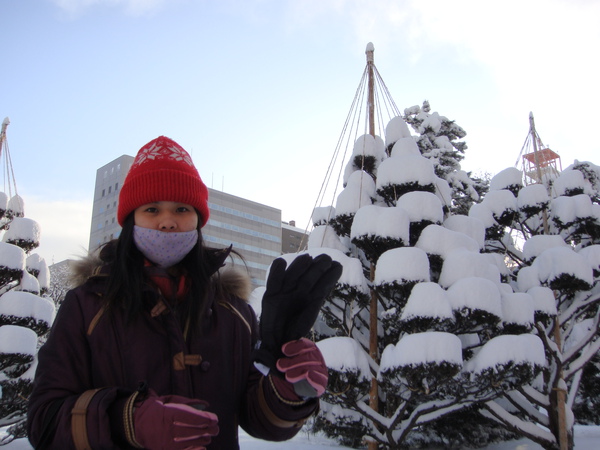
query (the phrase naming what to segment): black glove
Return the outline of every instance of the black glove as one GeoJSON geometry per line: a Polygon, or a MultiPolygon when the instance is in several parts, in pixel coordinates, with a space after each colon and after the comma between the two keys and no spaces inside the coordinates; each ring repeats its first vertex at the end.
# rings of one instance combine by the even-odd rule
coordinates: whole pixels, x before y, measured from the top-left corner
{"type": "Polygon", "coordinates": [[[261,344],[255,355],[257,361],[276,371],[276,361],[283,356],[281,348],[285,343],[305,337],[309,333],[315,322],[326,297],[331,292],[342,273],[342,265],[324,253],[314,258],[307,254],[303,254],[294,259],[286,271],[287,262],[279,257],[272,263],[262,301],[262,311],[260,321],[260,334],[261,344]]]}

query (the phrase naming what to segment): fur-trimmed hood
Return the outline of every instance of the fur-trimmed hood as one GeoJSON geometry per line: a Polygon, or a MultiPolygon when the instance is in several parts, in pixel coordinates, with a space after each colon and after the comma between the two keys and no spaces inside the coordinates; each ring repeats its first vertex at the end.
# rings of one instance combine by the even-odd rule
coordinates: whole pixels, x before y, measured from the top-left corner
{"type": "MultiPolygon", "coordinates": [[[[220,268],[212,277],[213,282],[218,284],[223,292],[240,298],[244,300],[248,301],[252,290],[252,286],[250,277],[246,269],[241,267],[227,264],[220,268]]],[[[73,289],[84,284],[90,279],[107,273],[107,267],[106,262],[101,259],[99,253],[91,253],[86,256],[78,260],[73,260],[69,262],[70,274],[68,281],[69,288],[73,289]]]]}

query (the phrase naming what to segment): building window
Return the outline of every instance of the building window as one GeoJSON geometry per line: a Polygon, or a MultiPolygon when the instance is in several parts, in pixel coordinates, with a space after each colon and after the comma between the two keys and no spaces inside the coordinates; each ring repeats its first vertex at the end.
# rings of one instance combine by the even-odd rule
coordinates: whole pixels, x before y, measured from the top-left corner
{"type": "Polygon", "coordinates": [[[105,195],[105,189],[103,189],[102,192],[102,197],[106,196],[105,195]]]}
{"type": "Polygon", "coordinates": [[[108,191],[109,195],[111,193],[112,187],[113,186],[109,186],[108,191]]]}
{"type": "Polygon", "coordinates": [[[115,185],[115,193],[118,189],[118,181],[115,185]]]}

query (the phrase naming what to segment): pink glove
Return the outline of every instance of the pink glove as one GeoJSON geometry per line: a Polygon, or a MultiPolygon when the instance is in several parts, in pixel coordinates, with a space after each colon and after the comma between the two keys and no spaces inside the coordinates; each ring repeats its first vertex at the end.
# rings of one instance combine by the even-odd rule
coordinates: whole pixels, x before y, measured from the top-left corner
{"type": "Polygon", "coordinates": [[[276,365],[278,370],[284,374],[286,380],[294,385],[294,390],[300,397],[309,398],[320,397],[324,392],[326,388],[328,380],[328,371],[323,356],[315,343],[306,338],[302,338],[298,340],[288,342],[282,346],[282,352],[286,357],[278,359],[276,365]]]}
{"type": "Polygon", "coordinates": [[[149,449],[190,449],[203,450],[219,432],[217,415],[202,410],[208,403],[198,400],[174,395],[158,397],[154,391],[150,391],[147,399],[137,406],[133,414],[133,421],[136,442],[144,448],[149,449]]]}

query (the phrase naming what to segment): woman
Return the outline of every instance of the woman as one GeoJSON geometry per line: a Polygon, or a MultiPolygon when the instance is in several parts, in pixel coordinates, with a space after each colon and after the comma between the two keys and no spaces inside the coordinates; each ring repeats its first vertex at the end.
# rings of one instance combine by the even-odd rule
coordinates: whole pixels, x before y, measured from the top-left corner
{"type": "Polygon", "coordinates": [[[209,219],[208,192],[187,152],[171,139],[161,136],[140,148],[119,194],[118,220],[123,229],[118,239],[104,246],[96,258],[88,258],[77,265],[80,284],[66,295],[45,345],[41,348],[28,415],[29,441],[37,448],[107,449],[111,448],[238,449],[238,425],[257,438],[283,441],[294,436],[316,409],[327,382],[327,368],[316,345],[302,336],[313,322],[321,302],[340,276],[341,266],[328,258],[303,256],[286,268],[279,258],[267,282],[260,334],[255,315],[246,301],[251,287],[247,274],[222,268],[231,251],[205,248],[200,231],[209,219]],[[292,336],[287,330],[301,330],[292,336]]]}

